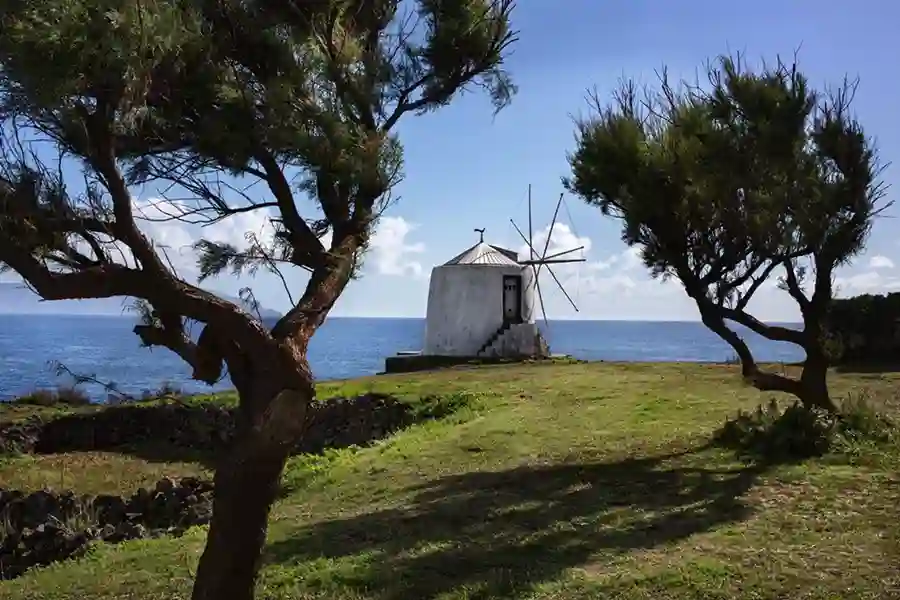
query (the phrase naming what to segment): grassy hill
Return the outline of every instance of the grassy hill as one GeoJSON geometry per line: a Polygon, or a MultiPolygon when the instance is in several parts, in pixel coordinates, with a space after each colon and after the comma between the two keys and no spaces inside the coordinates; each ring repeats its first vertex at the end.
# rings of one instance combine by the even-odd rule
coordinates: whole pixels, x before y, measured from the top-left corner
{"type": "MultiPolygon", "coordinates": [[[[774,468],[740,462],[729,452],[709,447],[710,434],[738,409],[754,407],[770,397],[741,385],[736,367],[708,365],[598,364],[489,367],[371,378],[321,385],[321,396],[376,390],[413,398],[429,393],[473,392],[471,405],[445,419],[414,426],[372,447],[292,459],[283,481],[289,492],[274,509],[258,598],[364,600],[531,598],[535,599],[880,598],[900,597],[899,448],[888,445],[774,468]]],[[[206,530],[197,527],[183,537],[96,546],[86,558],[32,571],[17,580],[0,582],[0,599],[187,599],[206,530]]],[[[128,491],[166,475],[205,474],[204,466],[185,457],[116,452],[0,458],[0,487],[34,489],[46,486],[93,493],[128,491]]],[[[895,393],[900,375],[833,375],[835,395],[863,390],[888,410],[900,415],[895,393]]],[[[0,418],[17,419],[33,409],[6,407],[0,418]]]]}

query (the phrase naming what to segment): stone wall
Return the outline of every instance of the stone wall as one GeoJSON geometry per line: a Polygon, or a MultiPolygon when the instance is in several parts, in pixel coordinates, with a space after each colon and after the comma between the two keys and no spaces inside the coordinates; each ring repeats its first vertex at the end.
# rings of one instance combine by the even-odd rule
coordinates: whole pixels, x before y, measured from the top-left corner
{"type": "MultiPolygon", "coordinates": [[[[78,451],[109,451],[150,442],[199,451],[216,452],[227,446],[234,434],[236,410],[211,403],[191,405],[183,404],[122,405],[87,413],[75,413],[44,419],[36,417],[0,426],[0,453],[22,453],[51,454],[78,451]]],[[[372,393],[348,398],[338,397],[314,403],[309,411],[306,434],[296,449],[297,453],[318,453],[327,448],[343,448],[353,445],[366,445],[411,424],[414,419],[411,406],[389,395],[372,393]]]]}
{"type": "Polygon", "coordinates": [[[179,481],[166,478],[161,480],[151,489],[141,488],[129,497],[107,495],[95,496],[77,495],[72,491],[57,493],[46,490],[25,494],[19,491],[0,489],[0,579],[11,579],[19,576],[31,567],[46,565],[62,560],[82,556],[93,542],[102,541],[114,543],[126,540],[167,535],[181,535],[188,527],[209,523],[212,511],[212,483],[193,478],[185,478],[179,481]]]}
{"type": "MultiPolygon", "coordinates": [[[[189,477],[178,481],[166,478],[159,481],[151,490],[142,488],[126,498],[112,495],[90,496],[45,490],[28,493],[0,488],[0,579],[17,578],[29,568],[83,555],[91,544],[165,535],[181,535],[188,527],[208,523],[212,512],[213,483],[189,477]]],[[[0,426],[0,453],[48,454],[78,451],[127,451],[128,447],[145,442],[161,443],[188,450],[221,451],[232,439],[235,427],[235,409],[209,404],[140,404],[109,407],[92,412],[68,414],[43,419],[36,417],[0,426]]],[[[327,449],[368,445],[418,421],[443,417],[459,407],[452,397],[421,398],[414,407],[390,395],[371,393],[349,398],[334,398],[314,403],[308,415],[306,434],[295,453],[320,453],[327,449]]]]}

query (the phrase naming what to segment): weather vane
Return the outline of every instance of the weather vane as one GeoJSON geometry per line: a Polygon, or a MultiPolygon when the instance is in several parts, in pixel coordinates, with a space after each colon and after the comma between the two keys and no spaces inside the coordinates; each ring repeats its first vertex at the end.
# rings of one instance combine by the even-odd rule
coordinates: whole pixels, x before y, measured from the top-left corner
{"type": "Polygon", "coordinates": [[[484,236],[485,228],[475,228],[474,231],[479,233],[480,235],[480,243],[483,243],[484,240],[484,236]]]}

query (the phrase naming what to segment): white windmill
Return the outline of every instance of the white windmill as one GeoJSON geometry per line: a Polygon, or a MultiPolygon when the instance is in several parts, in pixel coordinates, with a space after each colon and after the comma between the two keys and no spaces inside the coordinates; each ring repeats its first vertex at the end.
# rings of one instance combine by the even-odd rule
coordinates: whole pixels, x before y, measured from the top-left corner
{"type": "Polygon", "coordinates": [[[434,268],[430,279],[423,356],[462,357],[495,357],[504,358],[545,357],[549,355],[549,349],[535,321],[535,291],[539,300],[546,327],[546,313],[539,279],[542,267],[546,268],[577,312],[577,308],[549,264],[583,262],[584,258],[564,258],[584,247],[575,248],[547,255],[562,200],[561,196],[549,229],[548,239],[540,255],[535,249],[532,238],[531,202],[529,186],[529,238],[525,237],[517,225],[513,224],[529,248],[529,260],[519,260],[517,252],[484,242],[484,228],[474,229],[479,235],[478,242],[445,263],[434,268]]]}

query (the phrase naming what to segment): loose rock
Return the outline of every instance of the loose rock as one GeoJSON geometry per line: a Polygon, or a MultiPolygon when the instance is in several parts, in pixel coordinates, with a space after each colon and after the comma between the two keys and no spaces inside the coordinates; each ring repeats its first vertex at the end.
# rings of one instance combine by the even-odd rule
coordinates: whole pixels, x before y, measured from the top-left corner
{"type": "Polygon", "coordinates": [[[179,481],[164,477],[155,485],[152,493],[143,487],[127,498],[111,495],[79,498],[72,492],[55,493],[47,489],[26,494],[20,491],[0,489],[0,523],[5,524],[0,531],[0,580],[21,576],[27,569],[83,555],[92,541],[99,540],[112,543],[141,538],[183,534],[189,527],[209,523],[212,511],[212,483],[194,478],[185,478],[179,481]]]}

